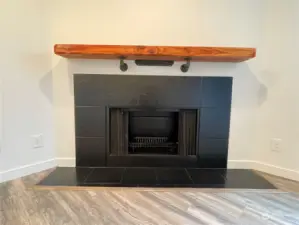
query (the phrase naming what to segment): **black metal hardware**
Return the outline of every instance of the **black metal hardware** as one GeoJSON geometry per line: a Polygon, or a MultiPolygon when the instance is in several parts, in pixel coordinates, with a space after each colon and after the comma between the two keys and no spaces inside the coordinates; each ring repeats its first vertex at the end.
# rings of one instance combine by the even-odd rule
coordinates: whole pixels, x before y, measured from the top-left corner
{"type": "Polygon", "coordinates": [[[174,63],[174,61],[168,60],[135,60],[135,64],[139,66],[172,66],[174,63]]]}
{"type": "Polygon", "coordinates": [[[128,65],[124,62],[124,58],[122,58],[124,57],[120,58],[120,69],[123,73],[124,72],[128,70],[128,65]]]}
{"type": "Polygon", "coordinates": [[[133,148],[133,152],[135,148],[170,148],[172,151],[172,149],[177,147],[177,143],[172,142],[168,141],[168,137],[134,137],[132,142],[129,143],[129,147],[133,148]]]}
{"type": "Polygon", "coordinates": [[[186,63],[182,65],[181,64],[181,68],[180,66],[182,72],[184,72],[184,73],[188,71],[190,66],[190,58],[186,58],[185,61],[186,59],[186,63]]]}

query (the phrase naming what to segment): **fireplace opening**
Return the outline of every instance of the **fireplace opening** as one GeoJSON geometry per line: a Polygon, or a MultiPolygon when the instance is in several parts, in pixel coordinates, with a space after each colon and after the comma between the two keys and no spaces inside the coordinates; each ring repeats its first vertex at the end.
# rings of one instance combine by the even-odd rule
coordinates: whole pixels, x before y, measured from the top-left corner
{"type": "Polygon", "coordinates": [[[109,108],[109,152],[111,156],[160,155],[196,156],[197,149],[197,134],[199,126],[199,109],[177,109],[133,108],[127,108],[109,108]]]}
{"type": "Polygon", "coordinates": [[[178,112],[169,112],[153,110],[143,110],[141,111],[133,111],[129,112],[129,150],[129,154],[161,154],[174,155],[178,154],[178,112]]]}

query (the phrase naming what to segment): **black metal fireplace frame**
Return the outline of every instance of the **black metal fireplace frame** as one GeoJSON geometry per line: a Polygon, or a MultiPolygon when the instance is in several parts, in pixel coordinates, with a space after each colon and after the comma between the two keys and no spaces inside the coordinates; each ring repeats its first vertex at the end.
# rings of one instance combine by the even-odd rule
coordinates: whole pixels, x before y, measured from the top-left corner
{"type": "Polygon", "coordinates": [[[181,107],[177,106],[169,107],[157,106],[159,107],[145,106],[141,106],[119,105],[107,105],[105,108],[105,137],[106,135],[105,156],[106,166],[124,167],[129,166],[134,167],[153,167],[151,166],[160,167],[183,167],[194,168],[198,167],[199,148],[199,144],[200,120],[200,107],[181,107]],[[166,155],[136,155],[132,154],[125,156],[114,156],[109,154],[110,150],[110,110],[114,108],[117,109],[123,109],[127,111],[139,111],[149,110],[178,112],[181,110],[196,110],[196,115],[197,119],[196,128],[197,133],[196,138],[196,156],[166,155]]]}

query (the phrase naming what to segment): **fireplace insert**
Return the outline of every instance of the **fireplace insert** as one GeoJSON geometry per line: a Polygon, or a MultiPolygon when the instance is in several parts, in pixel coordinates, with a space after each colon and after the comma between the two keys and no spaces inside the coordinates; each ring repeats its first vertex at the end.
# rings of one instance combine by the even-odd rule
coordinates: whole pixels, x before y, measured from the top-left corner
{"type": "Polygon", "coordinates": [[[178,112],[161,111],[153,110],[141,110],[137,111],[133,111],[129,112],[129,130],[128,134],[129,144],[129,154],[177,154],[178,144],[178,112]]]}
{"type": "Polygon", "coordinates": [[[179,155],[181,156],[196,155],[196,150],[198,123],[198,115],[199,111],[196,109],[178,109],[134,108],[110,108],[109,112],[110,148],[110,155],[116,155],[120,156],[129,155],[179,155]]]}

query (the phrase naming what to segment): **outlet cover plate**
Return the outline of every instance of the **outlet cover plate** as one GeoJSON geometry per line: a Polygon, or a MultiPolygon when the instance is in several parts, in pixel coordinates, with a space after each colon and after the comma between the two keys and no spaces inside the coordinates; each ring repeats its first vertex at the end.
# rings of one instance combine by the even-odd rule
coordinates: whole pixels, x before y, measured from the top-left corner
{"type": "Polygon", "coordinates": [[[282,140],[278,138],[272,138],[270,142],[270,147],[271,151],[276,152],[281,152],[282,148],[282,140]]]}

